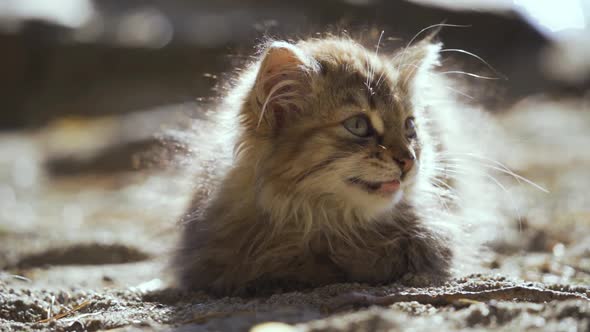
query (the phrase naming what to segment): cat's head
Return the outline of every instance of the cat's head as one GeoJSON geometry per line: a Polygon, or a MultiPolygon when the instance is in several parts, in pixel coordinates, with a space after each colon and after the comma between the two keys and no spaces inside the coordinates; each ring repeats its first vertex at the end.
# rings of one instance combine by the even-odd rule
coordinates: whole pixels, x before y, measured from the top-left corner
{"type": "Polygon", "coordinates": [[[241,112],[241,121],[249,149],[258,151],[255,164],[258,189],[263,204],[293,196],[317,200],[333,200],[363,210],[369,215],[374,215],[391,208],[412,189],[421,170],[421,156],[427,135],[420,105],[416,101],[420,92],[416,82],[419,77],[427,77],[432,67],[437,64],[440,45],[425,40],[394,55],[380,55],[346,39],[323,39],[295,43],[273,42],[268,44],[256,69],[256,79],[241,112]]]}

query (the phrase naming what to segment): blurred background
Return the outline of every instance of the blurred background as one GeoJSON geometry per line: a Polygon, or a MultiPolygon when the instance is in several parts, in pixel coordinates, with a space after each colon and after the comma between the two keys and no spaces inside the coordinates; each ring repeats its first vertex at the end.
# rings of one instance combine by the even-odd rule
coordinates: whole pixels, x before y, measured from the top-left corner
{"type": "MultiPolygon", "coordinates": [[[[36,128],[65,116],[79,117],[116,115],[153,109],[166,105],[190,104],[214,95],[212,88],[220,74],[226,73],[252,55],[255,45],[265,36],[284,38],[309,36],[330,31],[338,34],[347,29],[353,36],[370,37],[383,31],[385,38],[407,40],[425,27],[442,22],[469,27],[444,29],[440,36],[447,48],[465,49],[478,55],[509,79],[486,100],[494,108],[503,108],[524,96],[540,92],[563,93],[582,93],[587,90],[590,70],[588,31],[589,3],[584,0],[458,0],[438,0],[390,1],[368,0],[279,1],[113,0],[59,0],[0,0],[0,94],[1,98],[0,129],[36,128]]],[[[462,60],[467,67],[482,69],[482,63],[465,55],[462,60]]]]}
{"type": "MultiPolygon", "coordinates": [[[[452,71],[468,71],[491,79],[456,74],[461,83],[458,92],[466,103],[483,106],[491,115],[490,123],[498,144],[480,153],[502,161],[513,170],[549,190],[548,194],[501,174],[495,174],[506,196],[497,205],[510,210],[512,218],[505,236],[493,249],[493,260],[486,267],[504,275],[513,275],[528,281],[574,285],[590,285],[590,132],[590,0],[279,0],[0,0],[0,296],[4,287],[11,287],[12,302],[0,302],[0,323],[25,324],[45,318],[47,306],[57,312],[80,303],[89,296],[111,299],[99,289],[156,289],[163,286],[165,256],[174,246],[178,220],[191,194],[191,181],[168,164],[173,152],[200,154],[181,145],[162,146],[159,134],[181,125],[204,132],[211,130],[201,118],[215,106],[223,86],[234,70],[251,60],[258,43],[268,37],[284,39],[347,33],[373,49],[383,30],[382,52],[403,46],[423,29],[438,23],[450,24],[438,34],[447,49],[463,50],[443,53],[444,66],[452,71]],[[71,298],[52,290],[66,287],[76,292],[71,298]],[[32,294],[27,290],[37,288],[44,292],[32,294]]],[[[126,306],[125,315],[140,317],[153,309],[132,311],[134,295],[115,295],[117,305],[126,306]]],[[[115,327],[130,323],[105,313],[96,326],[115,327]]]]}

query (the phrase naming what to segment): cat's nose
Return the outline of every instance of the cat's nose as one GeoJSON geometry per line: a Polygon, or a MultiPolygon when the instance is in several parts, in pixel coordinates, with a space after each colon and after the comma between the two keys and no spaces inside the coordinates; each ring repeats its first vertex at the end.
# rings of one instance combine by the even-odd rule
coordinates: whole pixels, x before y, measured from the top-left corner
{"type": "Polygon", "coordinates": [[[412,153],[408,153],[401,157],[394,157],[395,162],[398,164],[403,173],[407,173],[411,170],[414,165],[415,161],[415,157],[412,153]]]}

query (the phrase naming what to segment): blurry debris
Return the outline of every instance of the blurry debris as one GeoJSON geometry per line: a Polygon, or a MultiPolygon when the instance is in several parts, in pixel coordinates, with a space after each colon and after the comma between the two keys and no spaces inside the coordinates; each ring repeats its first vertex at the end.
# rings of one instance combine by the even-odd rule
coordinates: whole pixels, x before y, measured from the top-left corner
{"type": "Polygon", "coordinates": [[[575,257],[582,258],[590,258],[590,241],[582,241],[569,248],[568,254],[569,254],[575,257]]]}
{"type": "Polygon", "coordinates": [[[542,252],[544,253],[551,252],[556,245],[561,243],[554,237],[556,236],[545,229],[541,229],[536,226],[531,226],[528,222],[521,225],[524,226],[513,233],[510,233],[505,236],[490,243],[489,247],[495,251],[496,253],[510,255],[523,251],[530,252],[542,252]]]}
{"type": "Polygon", "coordinates": [[[577,272],[586,273],[584,274],[590,275],[590,269],[581,267],[582,266],[578,266],[570,264],[568,266],[575,270],[577,272]]]}
{"type": "Polygon", "coordinates": [[[10,30],[18,30],[23,21],[32,20],[39,20],[48,22],[71,28],[78,28],[82,26],[90,20],[94,14],[94,10],[93,3],[89,0],[59,0],[59,5],[52,0],[4,0],[0,2],[0,26],[10,30]]]}
{"type": "Polygon", "coordinates": [[[22,281],[29,283],[33,282],[32,281],[32,280],[26,277],[19,275],[11,275],[11,277],[17,280],[22,281]]]}
{"type": "Polygon", "coordinates": [[[194,15],[192,19],[188,23],[192,32],[191,38],[193,41],[206,47],[215,47],[226,44],[232,39],[232,30],[234,30],[234,25],[240,22],[239,20],[235,21],[228,21],[228,15],[224,15],[220,13],[199,13],[194,15]]]}
{"type": "Polygon", "coordinates": [[[500,123],[509,138],[510,149],[504,151],[503,159],[508,167],[515,170],[524,170],[536,167],[543,170],[566,168],[575,163],[584,163],[590,160],[590,155],[581,152],[579,147],[590,146],[590,114],[588,104],[584,100],[569,98],[551,98],[547,96],[533,96],[522,100],[511,108],[509,112],[502,114],[498,117],[500,123]]]}
{"type": "Polygon", "coordinates": [[[148,152],[161,145],[160,141],[154,138],[136,142],[130,142],[106,148],[88,156],[82,155],[76,155],[59,158],[50,159],[45,163],[45,167],[51,176],[74,176],[82,174],[112,174],[118,172],[137,170],[146,164],[139,162],[135,156],[140,153],[148,152]]]}
{"type": "Polygon", "coordinates": [[[2,184],[0,184],[0,210],[3,210],[8,206],[14,205],[16,202],[16,198],[15,193],[12,187],[8,185],[2,184]]]}
{"type": "Polygon", "coordinates": [[[85,212],[83,208],[77,203],[68,203],[63,206],[62,210],[62,214],[63,222],[68,225],[69,228],[74,229],[79,229],[84,221],[85,217],[85,212]]]}
{"type": "Polygon", "coordinates": [[[558,258],[562,258],[564,255],[565,251],[565,247],[563,243],[556,243],[553,245],[552,252],[554,257],[558,258]]]}
{"type": "Polygon", "coordinates": [[[49,266],[62,265],[88,265],[111,264],[119,264],[143,261],[149,259],[150,255],[131,247],[119,244],[110,244],[112,245],[87,243],[74,245],[64,248],[57,248],[51,249],[24,257],[17,262],[14,266],[20,268],[25,268],[49,266]]]}
{"type": "Polygon", "coordinates": [[[30,229],[37,217],[35,212],[31,207],[30,202],[22,198],[19,194],[21,192],[34,193],[36,189],[35,185],[41,177],[37,150],[34,142],[29,139],[23,140],[18,138],[18,135],[9,135],[0,135],[0,233],[5,232],[4,225],[9,226],[6,230],[16,232],[30,229]]]}
{"type": "Polygon", "coordinates": [[[546,230],[540,229],[534,229],[530,228],[525,232],[529,234],[520,234],[523,238],[528,239],[528,245],[524,249],[530,252],[547,252],[551,251],[551,249],[556,243],[556,241],[551,239],[549,235],[546,230]]]}
{"type": "Polygon", "coordinates": [[[453,10],[462,10],[485,11],[509,11],[512,7],[512,1],[508,0],[407,0],[421,5],[425,5],[439,7],[448,9],[453,10]]]}
{"type": "Polygon", "coordinates": [[[548,0],[408,0],[420,4],[445,8],[453,10],[472,11],[488,11],[508,14],[511,12],[519,14],[522,17],[539,31],[548,37],[553,39],[557,37],[555,33],[566,30],[575,29],[584,29],[586,26],[586,17],[590,8],[586,2],[579,0],[564,0],[560,1],[548,0]]]}
{"type": "Polygon", "coordinates": [[[23,189],[27,190],[31,190],[34,183],[37,183],[42,172],[39,167],[39,156],[37,143],[30,136],[25,139],[18,135],[5,134],[7,135],[0,135],[0,214],[19,202],[16,192],[23,189]]]}
{"type": "MultiPolygon", "coordinates": [[[[16,236],[37,231],[37,223],[40,217],[34,207],[34,203],[29,200],[19,192],[22,195],[17,195],[11,186],[0,183],[0,242],[4,241],[12,236],[16,236]]],[[[4,259],[11,255],[11,250],[0,252],[0,267],[4,259]]],[[[25,193],[34,193],[39,188],[34,186],[33,190],[27,189],[25,193]]],[[[0,173],[3,171],[0,166],[0,173]]]]}
{"type": "Polygon", "coordinates": [[[71,40],[82,43],[93,43],[99,41],[105,33],[107,29],[105,19],[101,13],[96,12],[84,25],[77,29],[71,32],[71,40]]]}
{"type": "Polygon", "coordinates": [[[590,82],[590,27],[583,30],[571,31],[568,33],[561,34],[561,37],[545,49],[541,56],[542,67],[545,73],[551,78],[571,84],[581,84],[590,82]]]}
{"type": "Polygon", "coordinates": [[[266,322],[253,326],[250,330],[250,332],[292,332],[299,331],[298,329],[291,325],[285,323],[279,322],[266,322]]]}
{"type": "Polygon", "coordinates": [[[137,9],[133,12],[124,16],[119,24],[117,32],[117,41],[121,46],[134,47],[161,48],[167,45],[173,39],[174,29],[170,21],[162,12],[155,8],[144,8],[137,9]]]}
{"type": "Polygon", "coordinates": [[[561,267],[560,276],[565,280],[571,280],[572,276],[573,278],[576,272],[576,269],[566,264],[560,264],[562,265],[561,267]]]}
{"type": "Polygon", "coordinates": [[[18,187],[23,188],[31,188],[38,181],[39,175],[39,171],[37,161],[33,156],[25,154],[19,154],[15,156],[14,163],[13,167],[12,172],[13,183],[18,187]]]}
{"type": "Polygon", "coordinates": [[[51,122],[44,128],[39,131],[41,142],[48,155],[55,156],[75,154],[85,151],[101,149],[119,141],[119,136],[116,130],[120,125],[117,117],[104,117],[91,119],[87,119],[82,117],[62,117],[51,122]]]}
{"type": "Polygon", "coordinates": [[[460,299],[456,302],[460,303],[471,304],[476,304],[483,303],[483,302],[475,300],[474,300],[463,298],[464,299],[460,299]]]}
{"type": "Polygon", "coordinates": [[[267,19],[260,22],[255,23],[254,26],[255,29],[260,32],[266,32],[273,28],[277,27],[279,24],[277,20],[273,19],[267,19]]]}
{"type": "Polygon", "coordinates": [[[545,35],[552,39],[559,39],[558,32],[574,29],[583,29],[587,26],[585,17],[590,9],[583,1],[577,0],[563,0],[559,1],[549,0],[513,0],[513,9],[526,19],[532,25],[545,35]]]}
{"type": "Polygon", "coordinates": [[[15,193],[12,187],[0,184],[0,234],[4,231],[3,227],[6,226],[6,231],[10,231],[12,233],[25,232],[33,230],[37,221],[39,216],[33,208],[31,202],[21,199],[22,200],[17,200],[15,193]]]}
{"type": "Polygon", "coordinates": [[[561,284],[570,283],[572,278],[576,274],[576,270],[572,267],[550,258],[539,267],[539,271],[543,274],[541,280],[543,283],[550,284],[561,284]]]}
{"type": "MultiPolygon", "coordinates": [[[[161,169],[173,165],[174,155],[186,153],[184,145],[169,137],[156,137],[166,131],[165,125],[173,126],[189,117],[180,110],[176,111],[165,108],[161,110],[144,112],[116,117],[107,117],[91,119],[81,118],[67,118],[55,121],[41,131],[39,135],[47,158],[44,164],[45,170],[52,176],[72,176],[88,174],[104,174],[108,175],[119,172],[127,172],[142,169],[161,169]]],[[[20,167],[18,171],[23,172],[28,169],[20,167]]]]}
{"type": "Polygon", "coordinates": [[[501,266],[501,259],[500,261],[499,257],[497,257],[489,263],[488,266],[489,269],[499,269],[501,266]]]}
{"type": "Polygon", "coordinates": [[[163,288],[164,284],[162,280],[157,278],[151,280],[129,288],[132,291],[136,291],[141,293],[145,293],[160,290],[163,288]]]}

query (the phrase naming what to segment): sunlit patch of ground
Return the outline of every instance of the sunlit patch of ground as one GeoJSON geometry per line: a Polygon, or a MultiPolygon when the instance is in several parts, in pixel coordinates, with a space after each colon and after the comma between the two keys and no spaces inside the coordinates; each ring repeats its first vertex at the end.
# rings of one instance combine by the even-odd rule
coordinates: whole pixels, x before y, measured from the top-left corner
{"type": "MultiPolygon", "coordinates": [[[[304,292],[283,293],[251,299],[210,297],[204,294],[184,294],[167,287],[169,280],[165,260],[172,249],[178,230],[175,222],[189,199],[190,183],[171,168],[133,170],[139,166],[129,152],[151,147],[150,135],[159,127],[160,115],[146,114],[143,126],[125,126],[138,120],[106,118],[98,121],[66,121],[35,132],[4,133],[0,137],[0,306],[0,330],[48,331],[118,329],[125,331],[175,330],[180,331],[249,329],[252,325],[268,321],[280,321],[292,324],[299,330],[321,331],[326,330],[341,331],[406,329],[431,330],[434,325],[441,330],[489,328],[508,331],[531,328],[548,330],[590,330],[590,303],[582,298],[590,296],[590,194],[590,112],[585,101],[548,102],[529,100],[497,118],[504,130],[500,154],[507,166],[549,190],[547,194],[527,184],[500,178],[506,185],[506,198],[515,217],[513,229],[503,230],[503,239],[495,245],[494,259],[485,274],[456,279],[444,286],[433,288],[412,288],[399,284],[377,287],[355,284],[334,285],[304,292]],[[492,290],[516,286],[575,294],[581,298],[546,303],[476,300],[453,301],[445,305],[404,302],[381,308],[332,310],[329,305],[336,296],[354,290],[383,295],[401,291],[430,296],[492,290]],[[108,150],[114,144],[127,144],[120,148],[108,150]]],[[[279,327],[288,332],[293,326],[258,326],[260,332],[279,327]]]]}

